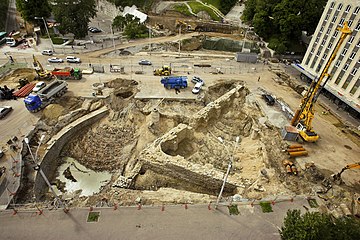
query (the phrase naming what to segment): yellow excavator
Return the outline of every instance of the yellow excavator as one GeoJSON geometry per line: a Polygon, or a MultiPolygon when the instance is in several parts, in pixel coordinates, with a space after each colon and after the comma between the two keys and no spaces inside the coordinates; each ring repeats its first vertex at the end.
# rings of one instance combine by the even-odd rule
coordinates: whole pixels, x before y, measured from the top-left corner
{"type": "Polygon", "coordinates": [[[340,38],[337,43],[319,78],[313,80],[308,90],[302,100],[299,108],[296,112],[291,122],[291,125],[297,128],[302,139],[307,142],[315,142],[319,139],[319,135],[313,130],[312,125],[312,121],[314,117],[315,108],[315,102],[316,102],[322,88],[331,77],[328,71],[346,37],[352,33],[346,21],[343,27],[338,29],[341,33],[340,38]]]}
{"type": "Polygon", "coordinates": [[[38,76],[37,75],[36,81],[37,79],[46,80],[50,80],[53,76],[51,72],[43,68],[43,67],[40,62],[39,62],[35,56],[34,54],[33,57],[33,65],[36,72],[38,76]]]}
{"type": "Polygon", "coordinates": [[[360,162],[357,163],[351,164],[350,164],[344,167],[339,173],[335,174],[332,175],[333,181],[342,183],[341,175],[345,170],[352,169],[360,169],[360,162]]]}

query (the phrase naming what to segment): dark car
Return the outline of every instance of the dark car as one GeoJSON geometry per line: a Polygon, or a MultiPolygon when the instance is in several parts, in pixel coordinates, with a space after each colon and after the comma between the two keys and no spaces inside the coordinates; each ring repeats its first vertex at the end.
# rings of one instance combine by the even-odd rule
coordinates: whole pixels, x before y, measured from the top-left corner
{"type": "Polygon", "coordinates": [[[191,80],[191,82],[195,83],[194,84],[198,83],[202,83],[202,85],[205,85],[205,83],[200,77],[194,76],[191,80]]]}
{"type": "Polygon", "coordinates": [[[139,65],[152,65],[152,63],[148,60],[140,60],[139,63],[139,65]]]}
{"type": "Polygon", "coordinates": [[[0,107],[0,119],[4,118],[8,113],[12,111],[12,107],[10,106],[4,106],[0,107]]]}
{"type": "Polygon", "coordinates": [[[263,94],[262,96],[266,103],[271,106],[275,104],[275,100],[271,95],[267,94],[263,94]]]}
{"type": "Polygon", "coordinates": [[[92,33],[96,33],[103,32],[101,30],[95,27],[89,27],[88,30],[89,31],[92,33]]]}

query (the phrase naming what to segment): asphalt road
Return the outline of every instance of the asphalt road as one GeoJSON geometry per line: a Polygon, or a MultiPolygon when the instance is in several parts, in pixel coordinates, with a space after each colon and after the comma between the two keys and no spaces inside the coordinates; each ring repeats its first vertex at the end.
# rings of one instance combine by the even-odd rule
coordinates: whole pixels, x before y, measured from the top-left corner
{"type": "Polygon", "coordinates": [[[6,23],[5,30],[6,32],[10,32],[14,30],[18,30],[18,24],[16,22],[16,0],[9,0],[9,6],[8,10],[6,23]]]}

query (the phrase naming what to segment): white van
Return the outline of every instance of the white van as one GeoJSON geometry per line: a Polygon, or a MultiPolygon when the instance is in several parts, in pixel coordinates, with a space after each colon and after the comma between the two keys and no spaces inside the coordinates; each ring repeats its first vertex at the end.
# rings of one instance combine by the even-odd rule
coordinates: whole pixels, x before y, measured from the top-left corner
{"type": "Polygon", "coordinates": [[[51,50],[43,50],[42,53],[42,55],[46,55],[50,56],[53,55],[53,51],[51,50]]]}

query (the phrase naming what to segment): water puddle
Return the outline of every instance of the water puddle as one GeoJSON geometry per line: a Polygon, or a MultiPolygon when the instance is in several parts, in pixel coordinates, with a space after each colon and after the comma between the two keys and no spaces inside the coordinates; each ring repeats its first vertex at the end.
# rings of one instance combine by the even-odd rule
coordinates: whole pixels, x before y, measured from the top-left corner
{"type": "Polygon", "coordinates": [[[107,172],[96,172],[90,169],[89,169],[82,165],[74,159],[69,157],[64,158],[65,163],[61,165],[58,169],[59,176],[56,178],[65,184],[65,190],[69,193],[76,192],[74,191],[82,190],[80,196],[90,196],[95,193],[99,192],[100,188],[109,182],[112,174],[107,172]]]}

